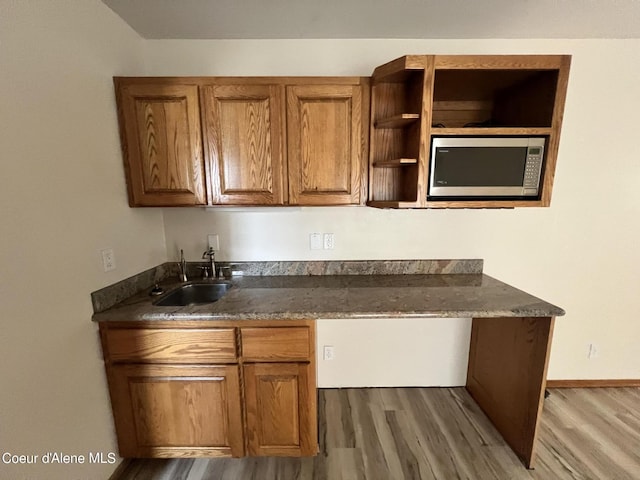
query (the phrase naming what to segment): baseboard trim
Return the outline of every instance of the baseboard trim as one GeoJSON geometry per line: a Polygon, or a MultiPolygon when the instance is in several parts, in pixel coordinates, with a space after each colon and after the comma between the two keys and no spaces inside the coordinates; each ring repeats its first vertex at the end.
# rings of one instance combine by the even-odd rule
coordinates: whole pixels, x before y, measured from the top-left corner
{"type": "Polygon", "coordinates": [[[610,387],[640,387],[640,379],[603,379],[601,380],[547,380],[547,388],[587,388],[610,387]]]}

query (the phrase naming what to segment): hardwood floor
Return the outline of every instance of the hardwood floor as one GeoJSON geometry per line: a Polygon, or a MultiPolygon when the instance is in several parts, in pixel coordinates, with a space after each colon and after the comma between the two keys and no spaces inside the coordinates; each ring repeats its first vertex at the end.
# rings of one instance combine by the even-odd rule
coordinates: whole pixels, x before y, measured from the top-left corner
{"type": "Polygon", "coordinates": [[[538,456],[535,470],[526,470],[464,388],[374,388],[369,389],[325,389],[319,391],[320,454],[311,458],[272,458],[137,460],[129,461],[111,480],[321,480],[496,479],[503,480],[536,479],[551,480],[574,479],[640,480],[640,388],[552,389],[550,398],[546,399],[538,439],[538,456]]]}

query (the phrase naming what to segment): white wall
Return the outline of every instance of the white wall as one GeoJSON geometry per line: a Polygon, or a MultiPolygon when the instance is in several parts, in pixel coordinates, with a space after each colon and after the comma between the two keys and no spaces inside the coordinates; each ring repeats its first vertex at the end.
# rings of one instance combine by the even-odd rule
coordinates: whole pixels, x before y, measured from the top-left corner
{"type": "MultiPolygon", "coordinates": [[[[0,453],[39,455],[52,451],[73,454],[115,451],[113,429],[96,328],[91,322],[90,292],[174,257],[177,244],[186,249],[190,258],[199,258],[209,233],[220,233],[223,259],[257,259],[484,258],[487,272],[568,309],[567,316],[557,320],[550,378],[640,378],[640,353],[635,342],[640,336],[639,301],[640,169],[635,147],[640,122],[635,110],[640,102],[640,40],[599,41],[470,40],[460,41],[360,40],[302,41],[143,41],[98,0],[0,0],[0,138],[2,173],[0,177],[0,263],[2,271],[0,278],[0,453]],[[111,76],[121,75],[369,75],[373,67],[404,53],[570,53],[574,56],[552,208],[505,211],[393,211],[344,207],[235,213],[185,209],[164,210],[157,209],[128,209],[117,131],[111,76]],[[337,248],[330,252],[308,250],[309,232],[335,232],[337,248]],[[118,269],[107,274],[101,271],[99,249],[114,248],[118,269]],[[588,342],[597,343],[599,358],[586,360],[588,342]]],[[[0,462],[1,479],[104,479],[113,469],[113,465],[7,465],[0,462]]],[[[323,330],[327,342],[344,341],[344,324],[323,330]]],[[[370,339],[373,345],[383,334],[377,333],[370,339]]]]}
{"type": "MultiPolygon", "coordinates": [[[[142,40],[99,0],[38,0],[20,1],[0,0],[0,140],[2,173],[0,177],[0,272],[0,454],[42,455],[50,451],[74,455],[116,451],[110,408],[96,325],[91,323],[90,292],[167,260],[161,210],[130,209],[127,204],[111,76],[141,73],[142,40]],[[102,271],[99,250],[108,247],[114,248],[118,269],[105,275],[102,271]]],[[[115,465],[46,465],[41,462],[30,466],[8,465],[0,461],[0,479],[107,479],[115,465]]]]}
{"type": "Polygon", "coordinates": [[[640,40],[350,40],[192,41],[147,41],[145,45],[149,75],[369,75],[375,66],[407,53],[568,53],[573,57],[552,206],[546,209],[413,211],[388,211],[359,207],[345,207],[253,212],[209,212],[197,209],[164,209],[168,255],[174,259],[177,246],[184,247],[190,258],[199,258],[206,245],[207,233],[221,234],[221,259],[235,260],[318,259],[485,258],[485,272],[567,309],[567,315],[556,322],[549,379],[595,379],[640,378],[640,352],[635,341],[640,337],[640,248],[640,164],[637,160],[637,137],[640,125],[637,107],[640,103],[640,40]],[[334,251],[309,251],[308,234],[312,232],[334,232],[337,244],[334,251]],[[587,345],[593,341],[598,349],[598,358],[587,360],[587,345]]]}
{"type": "Polygon", "coordinates": [[[317,321],[317,384],[319,388],[352,387],[412,387],[419,386],[438,387],[461,386],[466,383],[471,331],[471,318],[376,318],[372,319],[324,319],[317,321]],[[324,359],[324,346],[333,348],[333,359],[324,359]]]}

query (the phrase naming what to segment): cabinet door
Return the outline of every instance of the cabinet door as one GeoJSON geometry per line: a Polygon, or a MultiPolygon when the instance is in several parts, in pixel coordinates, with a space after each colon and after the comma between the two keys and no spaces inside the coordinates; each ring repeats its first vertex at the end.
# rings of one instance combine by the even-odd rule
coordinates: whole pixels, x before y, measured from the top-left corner
{"type": "Polygon", "coordinates": [[[315,378],[308,363],[275,363],[273,364],[244,364],[244,371],[246,414],[246,429],[248,454],[258,456],[309,456],[317,454],[317,426],[315,378]]]}
{"type": "Polygon", "coordinates": [[[238,365],[213,366],[130,365],[111,366],[108,370],[111,397],[120,453],[121,457],[155,457],[240,456],[244,454],[238,365]]]}
{"type": "Polygon", "coordinates": [[[303,205],[321,205],[358,204],[363,201],[363,187],[362,180],[365,176],[363,120],[362,89],[361,85],[300,85],[287,87],[288,164],[289,168],[289,203],[303,205]]]}
{"type": "Polygon", "coordinates": [[[163,206],[198,205],[206,203],[204,167],[202,149],[200,117],[198,99],[198,87],[194,85],[164,84],[127,84],[116,79],[123,154],[129,194],[130,206],[163,206]]]}
{"type": "Polygon", "coordinates": [[[283,178],[285,165],[282,155],[282,100],[281,87],[270,85],[208,85],[203,88],[202,98],[205,111],[205,141],[207,160],[211,173],[211,204],[240,204],[265,205],[284,204],[283,178]]]}

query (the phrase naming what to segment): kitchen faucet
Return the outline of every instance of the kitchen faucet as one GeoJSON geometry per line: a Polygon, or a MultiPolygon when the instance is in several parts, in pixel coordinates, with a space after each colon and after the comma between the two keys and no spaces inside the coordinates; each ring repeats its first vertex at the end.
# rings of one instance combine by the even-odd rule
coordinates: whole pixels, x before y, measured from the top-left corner
{"type": "Polygon", "coordinates": [[[179,277],[181,282],[187,282],[187,265],[182,248],[180,251],[180,262],[178,262],[179,272],[180,270],[179,277]]]}
{"type": "Polygon", "coordinates": [[[216,267],[214,259],[215,253],[214,248],[210,247],[203,253],[202,258],[204,259],[207,257],[209,257],[210,266],[209,266],[211,273],[211,278],[217,278],[218,276],[216,271],[216,267]]]}

